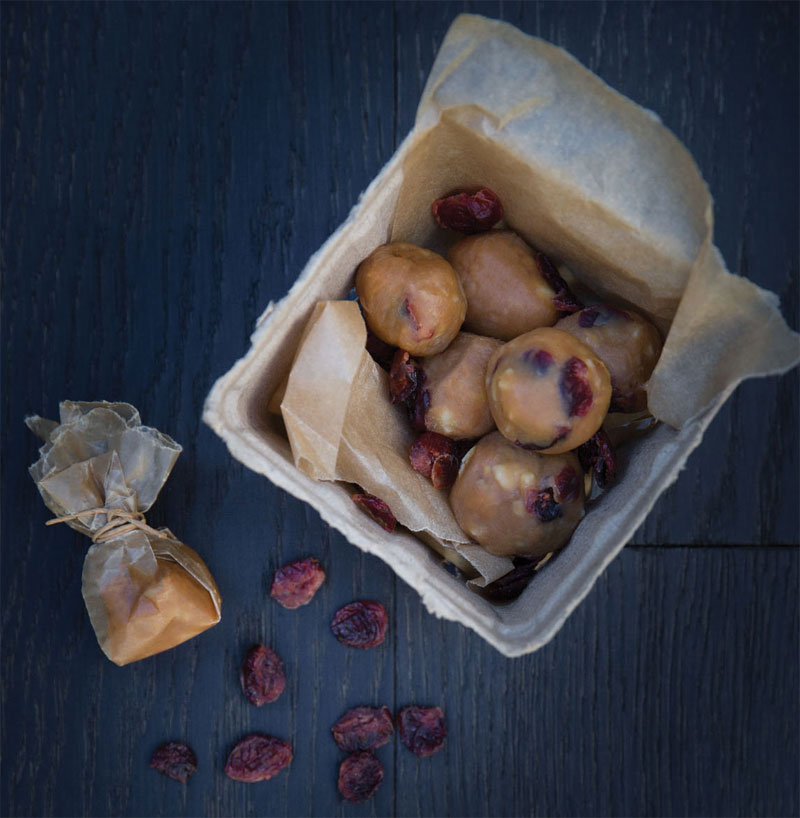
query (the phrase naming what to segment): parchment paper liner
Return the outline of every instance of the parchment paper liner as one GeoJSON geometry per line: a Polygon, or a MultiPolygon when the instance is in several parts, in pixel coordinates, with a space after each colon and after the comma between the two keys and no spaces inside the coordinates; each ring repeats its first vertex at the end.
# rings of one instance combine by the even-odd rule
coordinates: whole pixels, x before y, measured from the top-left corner
{"type": "Polygon", "coordinates": [[[800,359],[800,342],[781,319],[775,296],[728,272],[712,242],[711,198],[689,154],[655,116],[615,92],[563,51],[502,23],[464,14],[455,21],[443,43],[423,94],[415,127],[344,224],[313,257],[280,307],[269,306],[254,334],[251,352],[214,386],[204,418],[226,441],[235,457],[316,506],[324,518],[362,548],[379,555],[420,592],[429,610],[469,625],[509,656],[534,650],[550,638],[644,518],[662,491],[673,481],[719,407],[743,378],[784,372],[800,359]],[[650,410],[665,423],[628,446],[621,479],[584,520],[569,544],[514,604],[501,608],[491,606],[437,567],[424,546],[408,535],[389,537],[351,506],[346,487],[314,482],[289,466],[290,451],[280,436],[284,429],[266,412],[269,399],[284,377],[317,301],[346,298],[357,263],[382,242],[400,238],[437,249],[446,243],[430,216],[430,201],[457,188],[481,185],[492,187],[505,203],[509,224],[532,243],[568,265],[594,292],[647,313],[668,334],[663,355],[650,383],[650,410]]]}
{"type": "MultiPolygon", "coordinates": [[[[82,575],[82,594],[101,649],[116,664],[123,665],[170,648],[213,626],[220,619],[221,599],[212,575],[198,554],[180,541],[166,528],[155,530],[145,525],[118,528],[91,545],[85,558],[82,575]]],[[[25,420],[30,428],[46,441],[30,471],[47,507],[58,517],[82,515],[64,522],[87,536],[98,537],[112,516],[102,512],[87,515],[82,512],[103,508],[136,514],[146,512],[154,502],[182,449],[177,443],[154,428],[142,426],[138,411],[128,403],[65,402],[60,405],[60,424],[35,416],[25,420]]]]}

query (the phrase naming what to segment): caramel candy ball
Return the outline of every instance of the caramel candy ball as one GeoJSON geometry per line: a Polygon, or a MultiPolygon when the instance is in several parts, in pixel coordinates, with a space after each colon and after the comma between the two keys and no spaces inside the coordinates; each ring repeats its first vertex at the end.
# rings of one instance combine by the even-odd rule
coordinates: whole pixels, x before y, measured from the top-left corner
{"type": "Polygon", "coordinates": [[[499,340],[461,332],[444,352],[426,359],[422,365],[425,374],[424,388],[427,393],[425,419],[425,428],[453,439],[465,439],[481,437],[494,429],[495,424],[489,409],[486,387],[487,364],[492,354],[502,346],[499,340]]]}
{"type": "Polygon", "coordinates": [[[443,257],[433,252],[409,243],[393,243],[379,247],[359,265],[356,276],[356,288],[368,327],[382,340],[418,356],[434,355],[444,350],[458,333],[466,314],[466,299],[455,271],[443,257]]]}
{"type": "Polygon", "coordinates": [[[455,244],[447,254],[447,258],[459,275],[468,303],[464,328],[472,332],[505,340],[510,340],[530,330],[554,325],[560,314],[552,302],[555,292],[541,273],[535,251],[514,232],[506,230],[492,230],[484,233],[467,237],[455,244]]]}
{"type": "Polygon", "coordinates": [[[646,384],[660,356],[662,343],[658,330],[644,318],[631,311],[626,311],[606,305],[593,305],[566,317],[556,323],[556,328],[568,332],[589,347],[605,364],[610,374],[612,390],[610,410],[620,412],[638,412],[647,409],[646,384]]]}
{"type": "Polygon", "coordinates": [[[584,500],[584,479],[577,456],[571,452],[559,455],[543,455],[520,448],[495,432],[480,440],[466,455],[450,496],[450,503],[457,521],[463,530],[490,553],[505,556],[540,556],[563,547],[583,516],[584,500]]]}
{"type": "Polygon", "coordinates": [[[492,356],[487,368],[487,387],[490,409],[499,430],[506,438],[529,449],[555,454],[575,449],[591,437],[600,426],[608,410],[611,393],[610,377],[604,363],[585,345],[568,333],[552,328],[541,328],[525,334],[506,344],[492,356]]]}

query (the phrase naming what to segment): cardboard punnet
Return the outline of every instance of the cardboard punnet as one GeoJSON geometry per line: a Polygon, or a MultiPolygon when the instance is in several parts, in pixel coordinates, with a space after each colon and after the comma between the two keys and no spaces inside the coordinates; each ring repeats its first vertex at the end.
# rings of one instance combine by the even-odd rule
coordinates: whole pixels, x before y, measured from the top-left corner
{"type": "MultiPolygon", "coordinates": [[[[338,229],[312,257],[284,300],[265,309],[252,336],[251,350],[213,386],[203,416],[238,460],[312,506],[353,544],[380,557],[418,591],[430,612],[468,625],[508,657],[528,653],[547,643],[634,532],[658,498],[674,480],[723,402],[743,378],[784,372],[800,360],[800,339],[783,323],[775,296],[728,272],[713,243],[711,199],[690,155],[654,115],[618,94],[562,50],[504,24],[463,14],[451,25],[429,77],[414,128],[338,229]],[[320,302],[347,299],[358,263],[379,244],[401,239],[438,249],[445,239],[430,216],[430,202],[454,189],[486,185],[501,195],[511,227],[570,269],[597,294],[648,314],[666,336],[664,351],[649,386],[650,409],[663,423],[623,449],[622,480],[594,505],[565,548],[541,571],[519,599],[506,606],[493,606],[444,569],[437,553],[407,529],[387,535],[353,505],[349,483],[317,481],[298,468],[282,422],[267,406],[289,373],[313,311],[320,302]]],[[[336,464],[341,443],[308,419],[305,438],[318,439],[326,457],[336,464]]]]}

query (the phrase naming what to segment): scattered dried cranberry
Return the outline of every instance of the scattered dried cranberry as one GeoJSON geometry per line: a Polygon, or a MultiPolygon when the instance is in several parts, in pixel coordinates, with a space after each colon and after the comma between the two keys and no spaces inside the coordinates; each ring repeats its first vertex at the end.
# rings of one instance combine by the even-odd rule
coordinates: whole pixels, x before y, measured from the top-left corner
{"type": "Polygon", "coordinates": [[[572,313],[581,310],[583,305],[580,301],[572,292],[556,268],[545,254],[537,252],[536,259],[540,272],[548,284],[555,292],[552,301],[558,311],[572,313]]]}
{"type": "Polygon", "coordinates": [[[197,758],[194,752],[187,744],[180,742],[167,742],[158,747],[151,756],[150,767],[175,780],[185,783],[197,771],[197,758]]]}
{"type": "Polygon", "coordinates": [[[396,352],[396,348],[382,340],[370,330],[367,329],[366,349],[375,362],[385,370],[389,372],[396,352]]]}
{"type": "Polygon", "coordinates": [[[531,559],[518,557],[514,559],[515,567],[508,573],[486,586],[483,591],[483,595],[491,602],[507,602],[517,598],[526,588],[535,574],[538,565],[544,557],[531,559]]]}
{"type": "Polygon", "coordinates": [[[282,660],[271,648],[260,644],[252,647],[248,652],[242,664],[240,678],[243,691],[246,696],[253,705],[258,706],[277,700],[285,688],[285,677],[282,660]]]}
{"type": "Polygon", "coordinates": [[[591,408],[593,401],[593,395],[591,387],[586,379],[587,367],[586,363],[580,358],[573,356],[564,364],[559,383],[561,393],[566,403],[570,416],[585,416],[591,408]]]}
{"type": "Polygon", "coordinates": [[[396,720],[401,739],[407,748],[416,755],[420,757],[429,756],[441,749],[447,734],[443,711],[438,707],[426,707],[408,706],[403,708],[397,713],[396,720]]]}
{"type": "Polygon", "coordinates": [[[561,509],[554,497],[554,493],[553,488],[549,487],[538,491],[533,489],[529,490],[526,495],[525,505],[528,512],[534,514],[541,522],[546,523],[554,520],[561,515],[561,509]]]}
{"type": "Polygon", "coordinates": [[[577,453],[582,466],[587,472],[591,470],[594,480],[599,488],[603,489],[615,482],[617,475],[617,458],[609,437],[604,429],[600,428],[589,440],[577,449],[577,453]]]}
{"type": "Polygon", "coordinates": [[[557,498],[559,503],[571,502],[577,499],[583,488],[583,478],[574,469],[569,466],[565,466],[555,478],[555,487],[557,498]]]}
{"type": "Polygon", "coordinates": [[[495,193],[487,188],[483,188],[472,194],[463,192],[435,200],[432,206],[432,213],[440,227],[468,234],[483,232],[492,228],[503,217],[503,206],[495,193]]]}
{"type": "Polygon", "coordinates": [[[251,783],[270,779],[291,763],[293,756],[291,745],[277,738],[263,734],[251,734],[240,740],[233,748],[227,760],[224,771],[227,776],[233,780],[251,783]]]}
{"type": "Polygon", "coordinates": [[[388,617],[385,608],[380,603],[372,601],[355,601],[343,607],[336,612],[331,623],[331,631],[341,643],[353,647],[368,649],[379,645],[384,641],[388,617]]]}
{"type": "Polygon", "coordinates": [[[407,351],[399,349],[395,353],[391,365],[389,379],[390,395],[393,403],[405,402],[415,394],[418,384],[418,379],[419,368],[416,362],[412,359],[407,351]]]}
{"type": "Polygon", "coordinates": [[[325,579],[325,573],[316,558],[307,559],[291,562],[276,570],[270,590],[270,596],[287,609],[295,609],[309,603],[325,579]]]}
{"type": "Polygon", "coordinates": [[[361,802],[373,797],[383,779],[384,773],[381,763],[371,752],[359,752],[351,755],[342,761],[339,769],[338,788],[343,798],[351,802],[361,802]]]}
{"type": "Polygon", "coordinates": [[[412,467],[423,476],[431,479],[435,488],[440,489],[449,487],[454,483],[458,474],[460,461],[455,443],[450,439],[435,432],[425,432],[412,444],[409,454],[412,467]]]}
{"type": "Polygon", "coordinates": [[[378,707],[360,706],[347,711],[331,728],[334,740],[341,750],[348,752],[371,750],[384,745],[390,740],[394,731],[393,719],[390,711],[386,706],[378,707]]]}
{"type": "Polygon", "coordinates": [[[397,522],[388,505],[382,500],[374,495],[363,493],[365,494],[355,494],[350,497],[356,505],[390,534],[395,530],[397,522]]]}

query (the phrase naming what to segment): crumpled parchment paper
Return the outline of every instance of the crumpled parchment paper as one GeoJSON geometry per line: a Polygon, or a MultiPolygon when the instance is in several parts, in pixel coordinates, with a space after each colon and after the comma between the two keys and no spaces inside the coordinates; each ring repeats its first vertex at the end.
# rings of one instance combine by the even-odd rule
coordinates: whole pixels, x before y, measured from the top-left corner
{"type": "MultiPolygon", "coordinates": [[[[85,558],[82,575],[82,594],[101,649],[116,664],[123,665],[176,646],[220,621],[221,598],[211,573],[198,554],[164,528],[157,532],[134,530],[91,545],[85,558]]],[[[60,423],[35,416],[25,419],[30,429],[45,441],[38,460],[29,470],[47,507],[58,517],[98,508],[117,509],[129,512],[146,512],[156,499],[182,449],[174,440],[153,428],[142,425],[138,410],[126,403],[64,401],[60,405],[60,423]]],[[[66,521],[71,527],[92,538],[108,521],[108,514],[101,512],[66,521]]]]}

